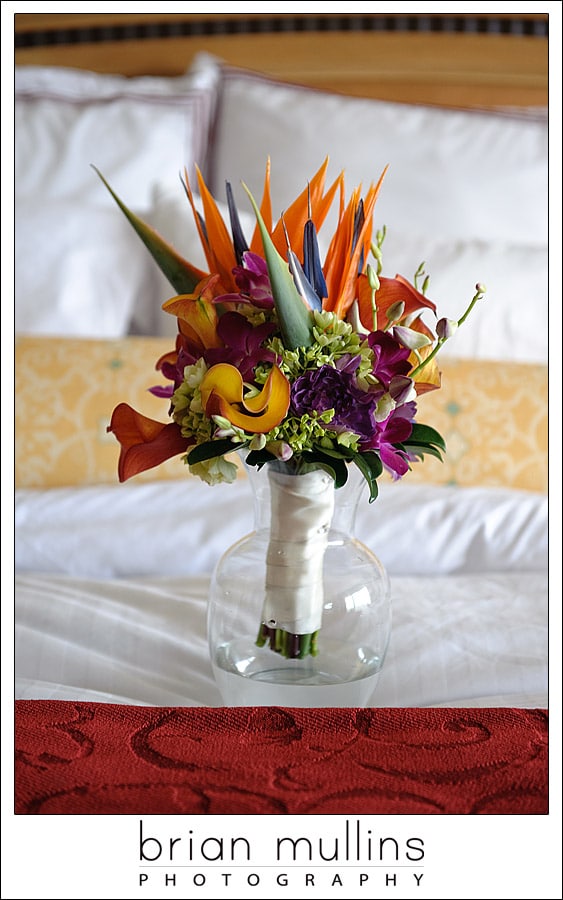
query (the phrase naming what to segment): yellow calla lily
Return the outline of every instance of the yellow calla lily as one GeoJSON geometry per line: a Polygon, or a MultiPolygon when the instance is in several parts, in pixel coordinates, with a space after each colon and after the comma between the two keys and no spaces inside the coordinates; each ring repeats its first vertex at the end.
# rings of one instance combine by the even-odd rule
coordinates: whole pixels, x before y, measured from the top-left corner
{"type": "Polygon", "coordinates": [[[163,310],[177,317],[180,323],[180,329],[203,349],[221,347],[223,344],[217,333],[218,316],[216,306],[212,299],[220,293],[219,282],[219,275],[214,275],[202,280],[197,286],[192,294],[184,294],[171,298],[162,305],[163,310]]]}
{"type": "Polygon", "coordinates": [[[273,366],[262,389],[258,394],[248,398],[244,398],[244,384],[240,371],[230,364],[220,363],[210,368],[202,380],[200,387],[202,402],[207,416],[220,415],[227,419],[234,425],[248,432],[259,434],[266,433],[281,422],[288,410],[290,399],[290,383],[277,366],[273,366]]]}
{"type": "Polygon", "coordinates": [[[436,358],[432,358],[426,364],[424,361],[425,357],[430,355],[432,350],[432,346],[422,348],[419,352],[422,359],[422,364],[416,365],[418,361],[414,354],[411,354],[410,361],[416,368],[413,378],[417,395],[421,395],[431,391],[441,388],[441,372],[438,366],[436,358]]]}

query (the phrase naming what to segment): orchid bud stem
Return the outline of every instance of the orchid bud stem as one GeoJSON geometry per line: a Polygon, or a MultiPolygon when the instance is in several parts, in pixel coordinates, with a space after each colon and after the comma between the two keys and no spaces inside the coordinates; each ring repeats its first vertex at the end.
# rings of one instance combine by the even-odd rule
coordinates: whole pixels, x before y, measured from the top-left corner
{"type": "Polygon", "coordinates": [[[477,301],[482,298],[486,290],[485,285],[478,284],[476,287],[476,292],[469,305],[465,312],[458,321],[458,326],[460,326],[467,318],[477,301]]]}
{"type": "MultiPolygon", "coordinates": [[[[445,342],[446,338],[439,338],[435,346],[432,351],[425,360],[421,361],[419,354],[414,351],[420,363],[408,374],[410,378],[415,377],[437,354],[445,342]]],[[[457,322],[458,327],[465,321],[478,300],[482,298],[486,291],[486,287],[479,282],[476,286],[476,292],[471,301],[466,311],[457,322]]]]}
{"type": "Polygon", "coordinates": [[[418,364],[409,374],[409,378],[414,378],[422,369],[425,366],[434,358],[439,351],[445,341],[444,339],[438,339],[437,343],[431,353],[423,360],[421,360],[420,353],[415,350],[415,354],[418,360],[418,364]]]}
{"type": "Polygon", "coordinates": [[[377,331],[378,325],[378,318],[376,301],[375,300],[376,292],[373,288],[371,291],[371,303],[372,313],[373,331],[377,331]]]}

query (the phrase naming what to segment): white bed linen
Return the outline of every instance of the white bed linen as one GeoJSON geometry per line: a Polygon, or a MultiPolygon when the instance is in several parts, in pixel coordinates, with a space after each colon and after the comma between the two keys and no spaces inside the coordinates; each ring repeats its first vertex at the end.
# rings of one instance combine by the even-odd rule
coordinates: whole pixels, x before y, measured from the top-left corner
{"type": "MultiPolygon", "coordinates": [[[[209,575],[223,550],[253,529],[253,501],[249,482],[243,478],[230,485],[211,487],[194,477],[179,480],[77,488],[21,489],[16,492],[15,515],[16,532],[15,559],[18,572],[38,572],[86,577],[191,576],[209,575]]],[[[391,575],[441,574],[547,570],[548,497],[538,493],[497,488],[467,488],[403,483],[381,482],[379,498],[370,505],[365,492],[357,508],[356,535],[380,557],[391,575]]]]}
{"type": "MultiPolygon", "coordinates": [[[[210,573],[223,550],[253,527],[251,485],[244,478],[232,485],[213,489],[194,478],[179,481],[47,490],[19,490],[16,495],[16,576],[15,589],[17,698],[52,698],[155,705],[221,705],[213,679],[206,642],[206,602],[210,573]]],[[[517,490],[412,485],[383,483],[376,504],[359,503],[356,534],[382,558],[392,578],[393,625],[389,653],[372,701],[376,706],[546,706],[547,700],[547,497],[517,490]]]]}
{"type": "MultiPolygon", "coordinates": [[[[547,359],[547,329],[526,327],[531,284],[537,323],[548,321],[548,122],[545,114],[453,109],[351,97],[282,82],[227,65],[222,74],[221,96],[210,149],[210,188],[219,199],[224,199],[225,181],[229,180],[241,209],[249,208],[241,182],[260,197],[266,157],[271,157],[271,192],[274,217],[279,216],[328,155],[330,180],[344,169],[347,194],[357,185],[369,186],[389,166],[375,209],[374,228],[388,228],[383,248],[383,274],[392,277],[398,272],[410,280],[422,262],[430,278],[428,293],[443,316],[458,319],[467,307],[477,281],[486,283],[487,312],[473,314],[464,326],[463,336],[445,345],[443,353],[472,358],[543,362],[547,359]]],[[[335,224],[336,206],[318,234],[322,258],[335,224]]],[[[202,57],[199,64],[213,68],[213,61],[202,57]]]]}
{"type": "Polygon", "coordinates": [[[155,183],[181,190],[178,173],[186,167],[193,174],[195,163],[204,166],[216,98],[217,68],[195,64],[180,77],[128,77],[55,67],[16,66],[14,76],[14,108],[15,313],[15,330],[34,334],[79,335],[116,338],[129,333],[155,334],[162,298],[159,294],[158,269],[91,167],[96,166],[129,207],[142,216],[149,214],[155,183]]]}
{"type": "MultiPolygon", "coordinates": [[[[16,579],[16,697],[26,699],[62,699],[164,706],[221,706],[221,700],[213,679],[205,637],[207,577],[106,580],[49,575],[19,575],[16,579]]],[[[545,574],[532,572],[430,577],[399,577],[392,579],[393,627],[388,655],[370,706],[542,706],[547,706],[547,587],[545,574]]]]}

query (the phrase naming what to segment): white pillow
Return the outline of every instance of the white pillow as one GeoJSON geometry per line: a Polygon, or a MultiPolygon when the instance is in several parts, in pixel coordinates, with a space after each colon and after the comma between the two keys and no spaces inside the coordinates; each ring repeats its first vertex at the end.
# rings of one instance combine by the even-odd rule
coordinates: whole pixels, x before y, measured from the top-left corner
{"type": "Polygon", "coordinates": [[[547,121],[494,113],[444,109],[349,97],[278,82],[241,69],[224,67],[210,169],[213,190],[222,189],[225,180],[244,180],[254,192],[261,192],[266,158],[272,157],[271,185],[274,216],[278,216],[297,195],[328,154],[332,176],[345,169],[347,188],[377,180],[386,165],[390,165],[377,205],[375,223],[386,224],[390,231],[450,240],[488,240],[544,246],[547,239],[547,121]]]}
{"type": "Polygon", "coordinates": [[[145,77],[129,78],[77,70],[42,67],[15,67],[15,195],[34,196],[38,202],[46,198],[79,200],[108,206],[115,203],[89,165],[96,165],[127,205],[137,210],[148,209],[154,185],[159,181],[176,185],[184,166],[192,169],[194,161],[204,167],[211,122],[215,108],[217,68],[197,65],[184,76],[167,78],[145,77]]]}
{"type": "MultiPolygon", "coordinates": [[[[388,227],[383,249],[383,274],[391,276],[399,273],[412,280],[416,267],[424,260],[431,279],[427,295],[438,304],[439,314],[458,319],[481,280],[487,286],[486,306],[475,311],[460,334],[442,352],[462,356],[542,362],[547,361],[547,123],[545,117],[444,109],[352,98],[279,82],[240,69],[225,67],[209,168],[212,190],[222,199],[225,179],[231,181],[241,209],[249,206],[239,182],[245,181],[256,196],[261,196],[266,159],[272,157],[271,186],[273,212],[276,217],[300,191],[328,154],[330,180],[345,169],[347,194],[358,184],[369,185],[390,164],[375,210],[374,228],[388,227]],[[532,294],[536,327],[530,330],[528,312],[532,294]]],[[[319,233],[320,254],[325,254],[334,226],[333,216],[319,233]]]]}
{"type": "Polygon", "coordinates": [[[179,176],[185,165],[191,172],[195,161],[204,169],[208,138],[215,105],[217,68],[195,64],[190,73],[178,78],[128,78],[77,70],[36,67],[16,67],[14,112],[15,134],[15,329],[31,333],[118,337],[130,333],[152,334],[159,300],[156,279],[147,251],[90,165],[97,167],[128,207],[145,218],[149,212],[155,184],[161,183],[181,190],[179,176]]]}
{"type": "Polygon", "coordinates": [[[152,329],[149,302],[141,303],[141,299],[156,293],[156,280],[147,251],[119,209],[80,203],[69,199],[46,199],[41,204],[27,198],[18,203],[15,232],[15,296],[14,323],[16,332],[23,333],[112,338],[120,337],[131,331],[146,332],[152,329]]]}
{"type": "Polygon", "coordinates": [[[383,245],[383,272],[392,276],[399,273],[412,280],[417,267],[422,261],[430,278],[427,294],[436,303],[439,315],[457,319],[462,315],[474,294],[477,280],[486,284],[487,292],[460,329],[441,349],[440,356],[511,361],[546,364],[548,359],[548,246],[512,244],[500,241],[453,241],[434,239],[432,235],[418,236],[388,233],[383,245]],[[528,311],[533,297],[534,323],[531,328],[528,311]]]}

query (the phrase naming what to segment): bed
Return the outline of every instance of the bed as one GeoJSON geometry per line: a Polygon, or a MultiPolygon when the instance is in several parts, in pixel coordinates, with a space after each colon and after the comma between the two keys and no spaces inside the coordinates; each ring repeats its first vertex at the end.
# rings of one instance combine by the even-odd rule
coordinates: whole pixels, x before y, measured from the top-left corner
{"type": "Polygon", "coordinates": [[[15,18],[15,603],[16,811],[21,814],[366,814],[543,814],[547,813],[548,483],[547,440],[548,263],[547,14],[458,15],[94,14],[19,14],[15,18]],[[386,226],[384,270],[411,274],[424,259],[434,301],[452,317],[460,316],[477,280],[488,285],[484,303],[442,352],[442,389],[428,396],[426,414],[449,445],[444,464],[431,459],[399,483],[384,482],[377,503],[360,507],[356,534],[383,560],[392,582],[393,628],[386,664],[367,710],[341,710],[226,709],[214,684],[206,644],[206,599],[211,571],[225,548],[252,528],[251,498],[244,476],[217,495],[174,460],[123,485],[117,484],[118,443],[106,431],[112,408],[125,398],[147,415],[160,416],[161,403],[147,392],[155,359],[168,350],[174,335],[160,308],[171,292],[163,277],[91,168],[96,165],[124,200],[196,266],[204,262],[177,173],[199,166],[215,196],[224,201],[224,182],[231,180],[242,207],[241,180],[259,192],[267,156],[272,160],[272,202],[280,211],[327,155],[334,174],[344,167],[348,185],[369,181],[389,163],[377,219],[386,226]],[[350,778],[335,790],[336,760],[351,762],[350,778]],[[250,747],[260,761],[250,772],[243,761],[250,747]],[[405,732],[419,752],[404,755],[405,732]]]}

